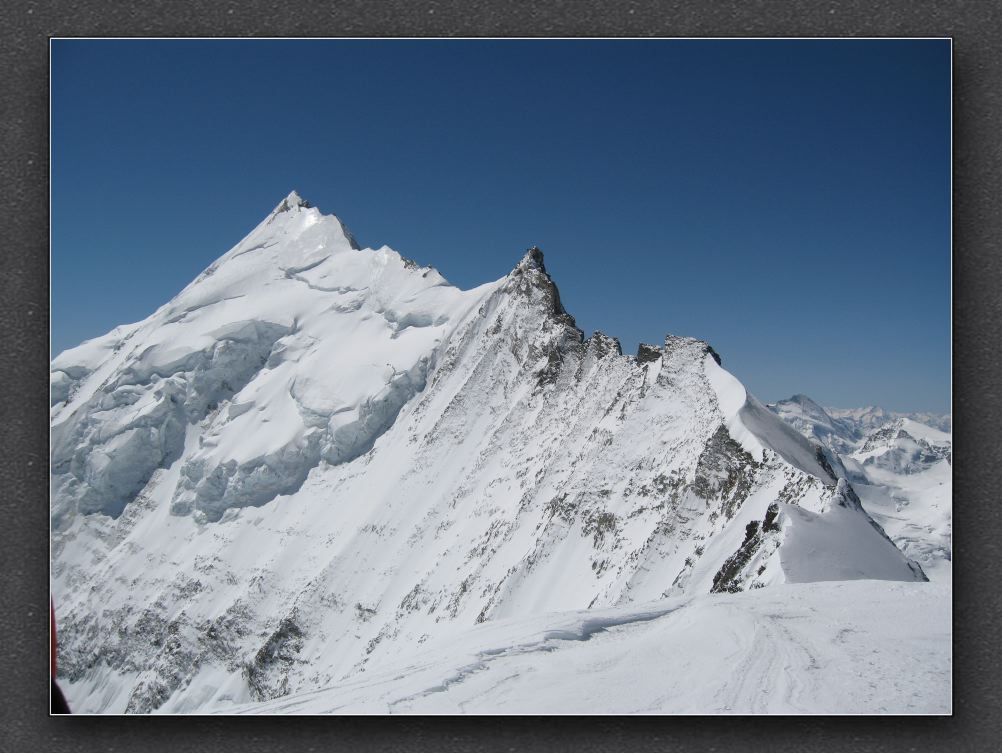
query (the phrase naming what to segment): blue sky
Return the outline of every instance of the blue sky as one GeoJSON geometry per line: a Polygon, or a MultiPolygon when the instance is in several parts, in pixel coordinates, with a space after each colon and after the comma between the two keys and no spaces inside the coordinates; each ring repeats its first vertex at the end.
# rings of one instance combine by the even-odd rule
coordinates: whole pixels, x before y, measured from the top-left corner
{"type": "Polygon", "coordinates": [[[530,245],[540,245],[566,307],[588,335],[596,328],[620,338],[626,353],[669,332],[707,339],[752,393],[769,402],[800,391],[834,407],[876,404],[895,410],[949,410],[950,389],[950,51],[948,40],[826,41],[566,40],[113,41],[57,40],[52,47],[52,352],[150,314],[241,238],[292,189],[345,222],[364,246],[389,245],[466,288],[504,276],[530,245]]]}

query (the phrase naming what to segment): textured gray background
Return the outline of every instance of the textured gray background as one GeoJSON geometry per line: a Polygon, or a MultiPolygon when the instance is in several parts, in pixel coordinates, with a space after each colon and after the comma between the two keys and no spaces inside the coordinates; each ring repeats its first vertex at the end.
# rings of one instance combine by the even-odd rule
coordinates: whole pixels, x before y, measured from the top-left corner
{"type": "Polygon", "coordinates": [[[993,423],[999,418],[1000,222],[1002,127],[999,116],[1002,13],[994,2],[622,2],[489,3],[485,2],[284,2],[19,2],[0,6],[0,140],[0,216],[3,220],[0,319],[4,325],[3,386],[0,396],[1,609],[0,695],[5,710],[0,725],[0,750],[152,750],[253,752],[269,750],[532,750],[591,752],[606,749],[712,751],[894,751],[925,750],[978,751],[996,748],[1000,736],[999,585],[999,498],[996,479],[1002,459],[993,423]],[[49,718],[47,671],[48,569],[47,531],[48,193],[48,37],[53,36],[179,36],[950,36],[954,38],[955,165],[954,346],[955,368],[955,518],[954,714],[952,718],[893,717],[791,718],[431,718],[373,719],[49,718]]]}

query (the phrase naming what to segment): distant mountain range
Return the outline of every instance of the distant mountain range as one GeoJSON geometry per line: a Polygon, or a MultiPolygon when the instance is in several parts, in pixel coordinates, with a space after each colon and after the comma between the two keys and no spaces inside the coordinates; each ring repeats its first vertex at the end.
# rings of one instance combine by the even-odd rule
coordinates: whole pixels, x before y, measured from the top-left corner
{"type": "Polygon", "coordinates": [[[895,413],[878,408],[844,409],[823,408],[804,394],[768,406],[806,437],[824,447],[839,473],[850,481],[867,509],[903,551],[920,563],[931,578],[950,580],[952,554],[952,416],[926,413],[895,413]]]}

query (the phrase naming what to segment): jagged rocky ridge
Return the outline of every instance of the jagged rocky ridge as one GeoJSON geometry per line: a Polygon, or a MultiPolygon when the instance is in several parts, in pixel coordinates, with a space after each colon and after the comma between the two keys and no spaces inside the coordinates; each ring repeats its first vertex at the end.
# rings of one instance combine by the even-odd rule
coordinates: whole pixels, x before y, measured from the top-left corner
{"type": "Polygon", "coordinates": [[[501,280],[464,292],[390,249],[361,249],[337,218],[323,215],[292,193],[245,239],[151,317],[65,352],[52,363],[52,516],[53,580],[60,631],[60,674],[81,711],[201,711],[320,687],[403,657],[428,640],[499,618],[618,605],[683,594],[749,590],[786,582],[867,578],[923,580],[923,570],[894,547],[823,453],[746,392],[706,342],[675,335],[626,357],[614,337],[577,330],[535,247],[501,280]]]}

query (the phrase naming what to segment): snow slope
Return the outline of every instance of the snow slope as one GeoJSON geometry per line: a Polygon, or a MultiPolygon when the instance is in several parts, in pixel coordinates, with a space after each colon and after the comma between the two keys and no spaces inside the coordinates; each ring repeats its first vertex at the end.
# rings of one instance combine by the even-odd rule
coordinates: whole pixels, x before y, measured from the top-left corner
{"type": "Polygon", "coordinates": [[[948,581],[951,572],[952,548],[952,435],[936,426],[950,428],[950,416],[895,413],[872,407],[852,410],[825,409],[803,394],[771,405],[771,409],[805,436],[820,444],[833,455],[832,465],[837,474],[848,479],[867,510],[903,552],[920,563],[929,578],[948,581]]]}
{"type": "Polygon", "coordinates": [[[876,581],[853,582],[782,586],[749,593],[669,599],[635,606],[547,615],[482,625],[396,665],[375,668],[362,678],[260,704],[209,707],[222,713],[341,714],[503,713],[507,714],[656,713],[733,714],[762,713],[847,713],[950,714],[949,591],[943,587],[876,581]]]}
{"type": "Polygon", "coordinates": [[[61,354],[52,362],[52,579],[60,639],[59,674],[76,709],[97,712],[193,711],[212,705],[262,701],[358,678],[376,664],[405,660],[423,644],[461,634],[476,624],[562,611],[621,606],[673,596],[734,592],[796,582],[853,579],[925,580],[921,568],[894,546],[819,450],[750,395],[705,342],[675,335],[626,357],[616,340],[597,332],[586,339],[563,307],[538,249],[530,249],[507,277],[465,292],[389,249],[360,249],[336,217],[323,215],[292,193],[249,235],[152,316],[61,354]]]}
{"type": "Polygon", "coordinates": [[[390,249],[360,250],[335,216],[323,216],[293,193],[243,240],[151,318],[61,354],[52,362],[53,376],[52,462],[58,502],[56,526],[74,509],[117,515],[143,489],[155,469],[169,465],[180,453],[187,423],[201,422],[198,451],[186,457],[171,505],[178,512],[194,512],[209,520],[218,520],[226,509],[259,504],[295,490],[321,458],[336,464],[366,452],[406,401],[422,388],[435,347],[489,291],[490,286],[463,293],[446,282],[433,268],[420,268],[390,249]]]}

